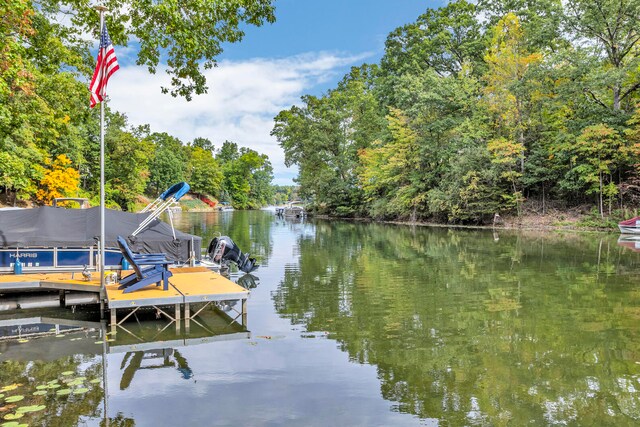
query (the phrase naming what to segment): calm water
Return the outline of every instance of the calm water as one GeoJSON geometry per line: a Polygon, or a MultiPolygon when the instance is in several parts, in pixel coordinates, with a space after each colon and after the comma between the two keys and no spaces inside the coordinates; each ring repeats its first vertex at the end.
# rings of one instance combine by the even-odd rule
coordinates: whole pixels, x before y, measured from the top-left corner
{"type": "Polygon", "coordinates": [[[31,425],[191,426],[295,426],[514,425],[638,425],[640,421],[640,254],[616,244],[618,235],[457,230],[329,221],[292,222],[274,217],[271,212],[229,212],[178,215],[178,229],[203,236],[206,242],[218,232],[232,237],[240,248],[258,258],[262,267],[241,281],[252,288],[246,329],[207,309],[187,333],[153,320],[130,321],[115,335],[105,335],[106,330],[88,313],[57,310],[39,313],[41,323],[58,324],[58,337],[0,341],[0,388],[0,416],[15,413],[21,406],[33,410],[17,420],[31,425]],[[11,404],[10,396],[26,396],[11,404]],[[61,316],[74,321],[56,321],[61,316]]]}

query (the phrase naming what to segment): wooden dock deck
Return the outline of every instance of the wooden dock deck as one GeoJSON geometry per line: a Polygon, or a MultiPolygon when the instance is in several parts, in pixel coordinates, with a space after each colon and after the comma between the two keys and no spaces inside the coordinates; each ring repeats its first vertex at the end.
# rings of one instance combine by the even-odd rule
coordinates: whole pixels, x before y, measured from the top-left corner
{"type": "MultiPolygon", "coordinates": [[[[209,304],[221,301],[241,301],[241,310],[237,313],[242,316],[242,324],[246,324],[246,301],[250,292],[223,276],[204,267],[171,268],[173,275],[169,281],[170,285],[168,290],[164,291],[161,286],[151,285],[139,290],[129,293],[119,290],[117,283],[105,286],[104,302],[110,311],[111,326],[119,325],[140,308],[145,307],[155,308],[161,314],[173,321],[179,322],[183,309],[185,319],[192,319],[209,304]],[[195,303],[205,304],[197,312],[191,313],[190,306],[195,303]],[[118,310],[131,309],[123,319],[117,319],[118,310]],[[167,305],[174,309],[167,309],[167,305]]],[[[62,298],[65,291],[83,292],[100,295],[100,283],[98,274],[93,274],[91,280],[85,280],[80,272],[73,273],[34,273],[17,275],[11,274],[0,275],[0,293],[8,291],[15,292],[30,290],[60,290],[62,298]]],[[[127,271],[125,275],[133,272],[127,271]]]]}

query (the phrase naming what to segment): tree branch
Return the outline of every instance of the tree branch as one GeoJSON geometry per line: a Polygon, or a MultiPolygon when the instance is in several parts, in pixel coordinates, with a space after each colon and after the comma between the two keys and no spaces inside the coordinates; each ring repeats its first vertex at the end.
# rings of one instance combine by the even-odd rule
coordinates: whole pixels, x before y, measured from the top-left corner
{"type": "Polygon", "coordinates": [[[611,108],[609,107],[597,98],[594,93],[590,90],[586,88],[584,88],[583,91],[590,96],[593,100],[594,101],[603,107],[607,109],[611,108]]]}

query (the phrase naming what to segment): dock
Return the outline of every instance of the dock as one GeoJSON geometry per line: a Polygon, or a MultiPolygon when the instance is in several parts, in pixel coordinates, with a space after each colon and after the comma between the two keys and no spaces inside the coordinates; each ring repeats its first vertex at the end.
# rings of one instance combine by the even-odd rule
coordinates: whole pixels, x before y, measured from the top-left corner
{"type": "MultiPolygon", "coordinates": [[[[106,284],[104,295],[101,295],[99,273],[94,273],[87,281],[80,272],[54,273],[6,274],[0,276],[0,293],[7,293],[0,304],[11,308],[28,308],[30,300],[26,291],[59,291],[59,296],[53,295],[40,303],[50,307],[59,306],[72,306],[77,304],[100,303],[110,312],[110,322],[112,329],[120,325],[142,308],[151,308],[156,310],[157,316],[164,316],[179,327],[181,318],[185,319],[187,329],[190,321],[209,305],[226,301],[240,303],[235,320],[241,317],[241,324],[246,326],[246,302],[249,295],[249,291],[221,275],[204,267],[171,268],[173,275],[169,280],[169,287],[166,291],[160,286],[151,285],[133,292],[127,293],[118,289],[118,283],[106,284]],[[125,311],[124,317],[118,317],[125,311]],[[196,311],[191,310],[195,305],[196,311]]],[[[133,271],[123,271],[123,278],[133,271]]]]}

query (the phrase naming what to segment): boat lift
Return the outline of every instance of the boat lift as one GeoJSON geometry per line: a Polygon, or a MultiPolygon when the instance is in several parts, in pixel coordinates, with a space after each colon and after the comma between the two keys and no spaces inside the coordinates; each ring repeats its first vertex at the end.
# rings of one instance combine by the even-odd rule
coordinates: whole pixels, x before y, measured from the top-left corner
{"type": "Polygon", "coordinates": [[[176,238],[174,229],[172,208],[178,203],[179,199],[183,196],[190,190],[190,186],[185,182],[175,184],[165,191],[156,199],[140,211],[140,213],[151,212],[151,213],[130,236],[134,237],[139,233],[156,218],[166,211],[168,214],[174,238],[176,238]]]}

